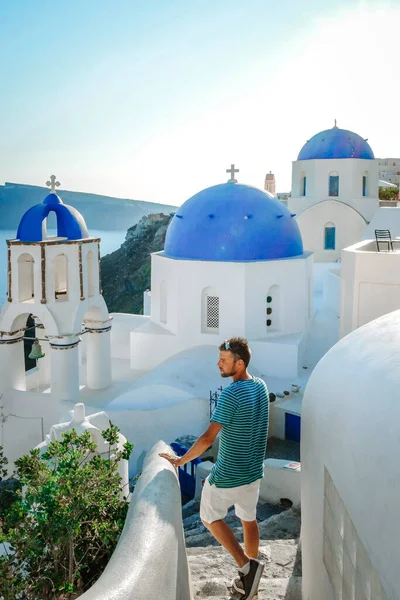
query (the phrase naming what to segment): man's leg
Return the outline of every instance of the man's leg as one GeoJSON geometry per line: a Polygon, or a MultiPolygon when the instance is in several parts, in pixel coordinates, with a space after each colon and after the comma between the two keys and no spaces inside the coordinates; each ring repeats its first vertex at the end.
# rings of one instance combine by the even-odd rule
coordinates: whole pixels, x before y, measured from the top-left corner
{"type": "Polygon", "coordinates": [[[229,526],[223,520],[218,520],[211,523],[203,522],[205,526],[213,535],[217,540],[232,556],[240,569],[242,567],[249,562],[249,558],[243,550],[229,526]]]}
{"type": "Polygon", "coordinates": [[[259,529],[258,524],[256,520],[252,521],[246,521],[242,520],[243,531],[245,551],[245,554],[250,558],[258,559],[259,545],[259,529]]]}

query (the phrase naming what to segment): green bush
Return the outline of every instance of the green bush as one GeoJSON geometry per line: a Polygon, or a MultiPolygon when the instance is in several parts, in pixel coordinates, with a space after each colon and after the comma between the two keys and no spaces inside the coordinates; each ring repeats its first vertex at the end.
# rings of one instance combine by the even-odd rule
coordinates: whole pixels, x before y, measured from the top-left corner
{"type": "MultiPolygon", "coordinates": [[[[133,448],[132,444],[126,443],[123,450],[108,455],[107,459],[93,454],[96,449],[88,431],[79,436],[73,430],[63,435],[62,441],[51,442],[43,456],[37,448],[16,461],[19,479],[23,487],[23,493],[19,492],[18,499],[5,514],[0,524],[0,540],[6,553],[0,560],[0,589],[4,600],[26,599],[33,600],[72,600],[88,589],[101,574],[113,551],[123,527],[128,506],[127,502],[120,499],[121,489],[121,478],[117,471],[120,460],[129,458],[133,448]]],[[[118,429],[112,425],[101,435],[113,447],[118,441],[118,429]]]]}

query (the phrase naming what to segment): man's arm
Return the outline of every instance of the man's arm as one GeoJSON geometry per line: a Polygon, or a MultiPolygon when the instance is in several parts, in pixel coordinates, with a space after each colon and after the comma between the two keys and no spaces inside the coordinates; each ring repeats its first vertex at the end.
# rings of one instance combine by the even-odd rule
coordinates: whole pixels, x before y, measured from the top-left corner
{"type": "Polygon", "coordinates": [[[200,456],[214,441],[218,433],[221,429],[222,425],[212,421],[207,429],[196,441],[184,456],[176,458],[164,453],[160,453],[160,456],[167,459],[172,464],[177,467],[182,466],[200,456]]]}

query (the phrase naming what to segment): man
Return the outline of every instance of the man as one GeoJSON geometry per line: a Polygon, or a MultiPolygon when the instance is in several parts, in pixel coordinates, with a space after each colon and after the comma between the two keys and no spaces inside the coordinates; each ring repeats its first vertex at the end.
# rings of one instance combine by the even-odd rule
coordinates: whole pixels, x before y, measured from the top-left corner
{"type": "Polygon", "coordinates": [[[256,596],[261,576],[265,565],[257,560],[259,545],[259,531],[256,519],[256,509],[259,493],[260,481],[263,476],[263,468],[268,432],[269,402],[267,387],[263,380],[250,375],[247,370],[252,355],[246,339],[241,338],[232,338],[221,344],[218,365],[222,377],[232,377],[233,382],[222,391],[208,428],[198,439],[185,455],[179,458],[163,454],[159,454],[176,467],[182,466],[186,463],[200,456],[213,442],[221,430],[219,450],[217,460],[203,487],[200,510],[200,515],[203,523],[220,543],[233,557],[239,567],[238,576],[232,582],[230,588],[231,598],[237,600],[250,600],[256,596]],[[233,504],[236,514],[242,520],[244,540],[244,551],[231,530],[223,520],[233,504]]]}

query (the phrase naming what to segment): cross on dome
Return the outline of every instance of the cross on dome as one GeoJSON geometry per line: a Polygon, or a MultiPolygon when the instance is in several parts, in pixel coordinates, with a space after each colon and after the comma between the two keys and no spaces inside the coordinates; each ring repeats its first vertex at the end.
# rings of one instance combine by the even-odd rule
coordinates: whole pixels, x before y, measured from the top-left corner
{"type": "Polygon", "coordinates": [[[235,174],[239,172],[239,169],[235,169],[235,165],[233,164],[232,163],[230,169],[226,169],[226,172],[231,174],[231,178],[227,181],[233,183],[237,183],[237,181],[234,176],[235,174]]]}
{"type": "Polygon", "coordinates": [[[55,175],[51,175],[50,180],[46,182],[46,186],[50,187],[50,192],[53,193],[55,192],[55,188],[60,186],[60,182],[56,181],[56,177],[55,175]]]}
{"type": "Polygon", "coordinates": [[[334,128],[337,128],[337,121],[335,118],[334,123],[334,128]]]}

